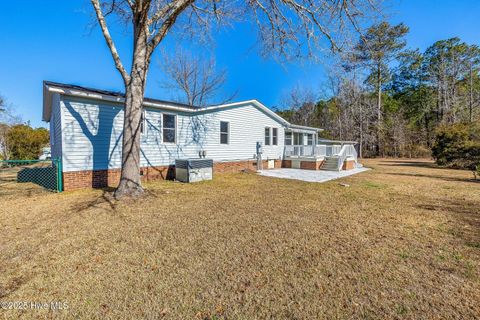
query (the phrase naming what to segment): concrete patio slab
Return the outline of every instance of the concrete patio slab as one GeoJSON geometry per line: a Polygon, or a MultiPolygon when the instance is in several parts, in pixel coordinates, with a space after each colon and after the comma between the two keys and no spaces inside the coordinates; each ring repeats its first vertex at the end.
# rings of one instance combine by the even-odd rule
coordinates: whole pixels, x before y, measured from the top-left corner
{"type": "Polygon", "coordinates": [[[294,169],[286,168],[266,170],[262,170],[258,172],[260,175],[270,177],[288,179],[299,180],[309,182],[324,182],[345,177],[366,171],[371,169],[362,167],[344,171],[330,171],[320,170],[316,171],[314,170],[294,169]]]}

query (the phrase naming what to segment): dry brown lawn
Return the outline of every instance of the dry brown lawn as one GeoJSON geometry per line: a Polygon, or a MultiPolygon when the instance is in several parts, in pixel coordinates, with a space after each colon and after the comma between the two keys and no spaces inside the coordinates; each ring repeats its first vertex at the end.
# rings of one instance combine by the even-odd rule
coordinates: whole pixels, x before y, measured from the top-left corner
{"type": "Polygon", "coordinates": [[[380,160],[365,161],[373,170],[340,180],[319,184],[263,177],[248,173],[217,175],[213,181],[194,184],[163,182],[148,184],[148,196],[136,201],[114,202],[107,191],[90,190],[57,194],[30,190],[25,185],[9,184],[0,186],[0,301],[66,302],[69,309],[62,311],[30,310],[0,310],[0,318],[71,318],[94,319],[112,318],[219,319],[472,319],[480,317],[480,183],[472,181],[471,172],[436,168],[430,161],[380,160]],[[350,187],[341,186],[339,182],[348,183],[350,187]]]}

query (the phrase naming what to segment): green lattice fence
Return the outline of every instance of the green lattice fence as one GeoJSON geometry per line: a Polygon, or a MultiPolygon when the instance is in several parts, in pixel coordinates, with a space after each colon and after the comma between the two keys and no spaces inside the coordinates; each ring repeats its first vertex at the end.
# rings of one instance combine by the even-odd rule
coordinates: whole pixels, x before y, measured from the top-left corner
{"type": "Polygon", "coordinates": [[[6,160],[0,161],[0,188],[4,187],[5,188],[14,186],[16,184],[23,184],[22,186],[40,187],[52,191],[61,192],[63,188],[62,185],[62,172],[60,159],[53,159],[51,160],[6,160]]]}

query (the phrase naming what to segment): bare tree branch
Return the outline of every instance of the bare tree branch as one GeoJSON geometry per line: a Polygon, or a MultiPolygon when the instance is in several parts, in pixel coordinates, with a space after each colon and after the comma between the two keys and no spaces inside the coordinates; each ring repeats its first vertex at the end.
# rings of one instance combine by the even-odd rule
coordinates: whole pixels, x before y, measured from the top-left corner
{"type": "Polygon", "coordinates": [[[103,14],[98,0],[90,0],[93,6],[100,26],[104,37],[109,48],[115,64],[116,68],[121,75],[126,85],[130,81],[130,77],[126,71],[123,65],[115,45],[111,36],[103,14]]]}
{"type": "Polygon", "coordinates": [[[214,59],[203,60],[199,57],[193,57],[192,55],[177,49],[174,54],[170,55],[163,54],[163,62],[160,66],[168,77],[169,79],[163,82],[162,86],[166,88],[181,92],[183,97],[177,99],[179,102],[186,103],[192,106],[199,107],[203,107],[210,104],[222,104],[231,101],[237,93],[230,95],[223,99],[219,99],[220,93],[227,80],[227,74],[226,70],[216,71],[216,64],[214,59]]]}
{"type": "Polygon", "coordinates": [[[150,41],[148,46],[150,55],[158,45],[165,37],[170,29],[175,23],[178,17],[187,7],[195,2],[195,0],[182,0],[180,1],[173,1],[170,3],[174,5],[168,6],[168,10],[165,12],[169,12],[168,16],[163,23],[156,33],[150,41]]]}

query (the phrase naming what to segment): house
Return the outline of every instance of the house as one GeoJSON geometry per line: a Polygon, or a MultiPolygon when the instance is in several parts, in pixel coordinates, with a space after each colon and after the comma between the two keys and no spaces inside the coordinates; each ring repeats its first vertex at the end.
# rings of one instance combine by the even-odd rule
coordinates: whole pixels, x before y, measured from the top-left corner
{"type": "MultiPolygon", "coordinates": [[[[325,141],[318,138],[318,134],[322,129],[291,124],[256,100],[252,100],[199,108],[177,103],[147,98],[144,102],[141,131],[141,173],[144,180],[173,178],[173,164],[177,158],[198,158],[202,153],[214,161],[214,172],[238,171],[244,169],[257,169],[257,143],[262,144],[261,164],[264,169],[286,167],[318,170],[324,168],[336,170],[352,168],[356,165],[356,153],[352,142],[325,141]]],[[[61,159],[64,190],[69,190],[87,187],[100,187],[117,184],[120,176],[124,96],[119,93],[45,81],[43,85],[43,120],[50,123],[51,158],[61,159]]]]}

